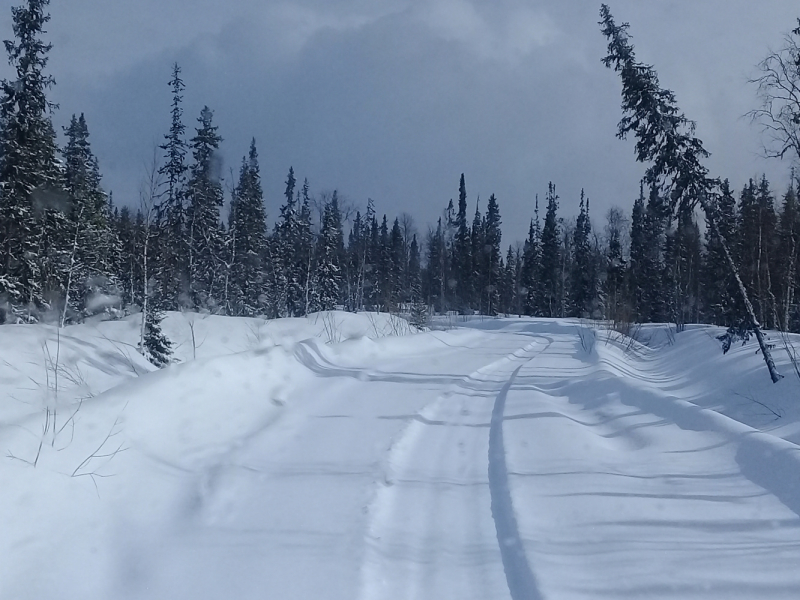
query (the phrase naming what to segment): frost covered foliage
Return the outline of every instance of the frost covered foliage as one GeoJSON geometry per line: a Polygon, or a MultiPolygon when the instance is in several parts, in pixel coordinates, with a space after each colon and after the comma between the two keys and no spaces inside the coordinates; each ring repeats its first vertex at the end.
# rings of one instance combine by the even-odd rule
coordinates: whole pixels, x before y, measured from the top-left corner
{"type": "Polygon", "coordinates": [[[44,193],[57,187],[61,175],[51,115],[54,105],[47,100],[47,91],[55,82],[45,71],[50,46],[42,41],[41,33],[50,16],[45,11],[48,0],[30,1],[11,10],[15,40],[4,44],[15,77],[0,82],[0,218],[0,285],[0,296],[7,296],[15,313],[26,314],[29,319],[50,307],[51,298],[62,290],[65,278],[64,257],[69,248],[64,206],[59,202],[49,202],[60,195],[44,193]]]}
{"type": "Polygon", "coordinates": [[[414,302],[412,305],[409,320],[410,324],[419,329],[423,329],[429,326],[429,311],[428,306],[421,302],[414,302]]]}
{"type": "Polygon", "coordinates": [[[739,341],[742,341],[743,345],[751,338],[751,331],[746,327],[741,325],[735,326],[729,327],[725,333],[718,336],[717,339],[722,342],[723,354],[727,354],[733,344],[739,341]]]}
{"type": "Polygon", "coordinates": [[[152,310],[147,313],[145,322],[144,343],[143,353],[149,362],[160,368],[167,366],[171,362],[172,350],[172,345],[170,341],[161,329],[161,323],[164,314],[156,310],[152,310]]]}

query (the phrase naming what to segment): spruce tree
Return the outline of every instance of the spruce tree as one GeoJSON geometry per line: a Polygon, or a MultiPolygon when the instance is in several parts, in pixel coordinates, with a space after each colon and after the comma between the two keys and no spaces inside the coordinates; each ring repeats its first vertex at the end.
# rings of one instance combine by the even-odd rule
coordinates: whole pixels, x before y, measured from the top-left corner
{"type": "Polygon", "coordinates": [[[539,279],[541,268],[541,231],[539,217],[539,203],[537,194],[535,201],[534,219],[530,222],[528,237],[524,245],[522,260],[517,262],[517,267],[520,271],[520,283],[519,296],[520,306],[518,310],[528,316],[541,316],[539,304],[539,279]]]}
{"type": "Polygon", "coordinates": [[[485,309],[486,291],[487,283],[485,279],[487,266],[487,254],[485,246],[485,225],[480,212],[480,198],[477,199],[476,205],[476,209],[470,232],[471,239],[470,252],[472,263],[470,278],[472,282],[472,295],[469,301],[470,309],[477,309],[482,315],[485,309]]]}
{"type": "Polygon", "coordinates": [[[729,242],[734,249],[739,248],[736,201],[727,179],[721,183],[719,196],[713,202],[715,228],[711,228],[708,222],[706,232],[706,254],[703,270],[702,294],[706,319],[715,324],[729,327],[741,323],[746,317],[739,299],[735,281],[730,274],[719,235],[729,242]]]}
{"type": "Polygon", "coordinates": [[[377,299],[379,304],[383,310],[390,311],[392,290],[391,281],[391,270],[392,266],[390,236],[387,217],[384,213],[378,233],[378,241],[376,251],[376,263],[377,299]]]}
{"type": "Polygon", "coordinates": [[[472,243],[470,230],[467,220],[467,195],[464,174],[462,174],[460,180],[458,210],[454,220],[455,232],[452,255],[452,270],[456,284],[455,289],[457,306],[462,313],[467,314],[470,310],[471,299],[473,294],[472,267],[472,243]]]}
{"type": "Polygon", "coordinates": [[[642,273],[643,303],[641,307],[641,319],[646,322],[661,322],[671,319],[672,293],[672,287],[667,281],[667,274],[665,256],[671,252],[672,241],[666,234],[671,217],[671,213],[657,184],[651,183],[645,214],[645,253],[642,273]]]}
{"type": "Polygon", "coordinates": [[[188,266],[187,262],[189,254],[186,220],[186,181],[187,175],[186,156],[188,148],[185,138],[185,126],[183,122],[183,92],[185,86],[181,78],[181,69],[176,62],[172,69],[172,77],[169,83],[172,92],[171,115],[171,125],[169,131],[165,136],[165,143],[159,147],[164,151],[164,161],[158,172],[164,179],[166,187],[161,203],[160,221],[163,228],[158,267],[163,293],[163,307],[173,310],[186,306],[190,303],[188,266]]]}
{"type": "Polygon", "coordinates": [[[344,234],[343,219],[339,200],[338,191],[334,190],[332,194],[330,202],[331,216],[334,239],[336,261],[339,266],[341,271],[346,259],[346,255],[344,241],[344,234]]]}
{"type": "Polygon", "coordinates": [[[517,297],[518,293],[518,283],[516,279],[517,268],[516,261],[516,257],[513,246],[509,246],[506,256],[505,264],[501,266],[501,277],[499,289],[499,311],[505,314],[515,313],[520,314],[517,297]]]}
{"type": "Polygon", "coordinates": [[[266,227],[266,220],[256,142],[252,139],[248,156],[243,160],[232,204],[229,230],[231,234],[232,270],[232,288],[237,299],[235,314],[247,316],[255,316],[263,310],[262,299],[265,283],[263,259],[267,234],[266,227]]]}
{"type": "Polygon", "coordinates": [[[280,257],[280,240],[277,223],[271,235],[266,233],[261,253],[261,259],[264,277],[259,296],[259,303],[264,307],[262,312],[268,318],[282,318],[287,316],[286,307],[286,282],[280,257]]]}
{"type": "Polygon", "coordinates": [[[414,234],[409,249],[408,273],[410,306],[410,323],[417,328],[422,328],[427,327],[429,318],[428,311],[428,306],[424,300],[422,293],[422,281],[420,259],[420,252],[416,236],[414,234]]]}
{"type": "Polygon", "coordinates": [[[569,292],[571,284],[570,275],[573,269],[572,262],[573,255],[572,248],[574,233],[574,223],[566,223],[563,218],[558,218],[557,222],[560,235],[560,245],[558,255],[559,260],[556,293],[556,301],[557,311],[553,316],[565,318],[569,313],[568,308],[569,292]]]}
{"type": "Polygon", "coordinates": [[[590,317],[594,308],[593,304],[595,299],[595,279],[592,267],[592,258],[590,242],[591,226],[588,214],[588,201],[581,189],[580,207],[573,236],[572,250],[573,254],[573,261],[571,277],[570,302],[573,314],[579,317],[590,317]]]}
{"type": "Polygon", "coordinates": [[[130,306],[136,302],[136,290],[142,289],[137,277],[138,263],[136,240],[137,236],[135,220],[127,206],[123,206],[114,219],[115,234],[119,241],[119,254],[116,264],[115,274],[121,288],[123,305],[130,306]]]}
{"type": "Polygon", "coordinates": [[[434,306],[434,310],[442,314],[447,310],[446,296],[448,273],[448,257],[442,218],[438,218],[436,229],[429,232],[427,243],[427,284],[426,288],[428,303],[434,306]]]}
{"type": "Polygon", "coordinates": [[[68,318],[77,319],[93,313],[107,310],[119,291],[113,265],[118,249],[118,241],[109,221],[109,200],[102,188],[98,162],[91,149],[88,129],[84,115],[79,117],[73,115],[69,126],[65,129],[67,144],[63,151],[64,177],[62,185],[70,200],[70,207],[67,218],[72,247],[69,251],[69,267],[64,287],[65,293],[61,322],[68,318]]]}
{"type": "Polygon", "coordinates": [[[536,309],[538,314],[547,317],[559,316],[560,312],[559,292],[561,280],[561,243],[559,225],[557,220],[558,200],[555,187],[551,181],[548,185],[546,216],[541,236],[541,245],[538,278],[536,287],[537,297],[536,309]]]}
{"type": "Polygon", "coordinates": [[[220,214],[223,203],[223,192],[220,173],[221,167],[218,151],[222,139],[217,132],[217,127],[213,125],[213,113],[208,107],[204,107],[198,120],[200,124],[191,143],[194,161],[190,169],[190,176],[187,188],[188,200],[189,258],[188,263],[193,301],[195,306],[215,311],[219,308],[219,286],[222,267],[220,259],[223,248],[220,214]]]}
{"type": "Polygon", "coordinates": [[[701,292],[702,262],[702,237],[697,219],[694,213],[685,213],[687,218],[686,222],[680,221],[680,225],[682,257],[682,267],[681,288],[684,301],[682,307],[683,314],[682,323],[691,322],[696,323],[700,322],[702,305],[701,292]]]}
{"type": "Polygon", "coordinates": [[[358,283],[356,308],[361,309],[368,305],[374,305],[374,278],[375,274],[374,267],[374,243],[372,234],[376,219],[373,199],[369,198],[367,204],[367,208],[359,229],[357,245],[355,250],[357,263],[358,283]]]}
{"type": "Polygon", "coordinates": [[[389,237],[389,262],[388,266],[389,304],[389,311],[399,311],[404,294],[402,283],[405,277],[405,269],[406,259],[402,231],[399,223],[399,219],[395,218],[389,237]]]}
{"type": "Polygon", "coordinates": [[[172,344],[161,328],[161,323],[164,316],[163,312],[157,309],[152,309],[147,312],[145,322],[144,345],[143,353],[146,359],[154,365],[160,368],[167,366],[171,362],[172,350],[172,344]]]}
{"type": "MultiPolygon", "coordinates": [[[[636,157],[639,162],[650,163],[646,177],[649,182],[663,185],[670,190],[669,207],[672,213],[677,206],[700,204],[711,227],[715,229],[713,205],[710,198],[716,191],[719,181],[708,177],[708,171],[700,162],[709,155],[695,134],[694,124],[679,110],[674,93],[661,87],[656,72],[652,66],[637,62],[628,32],[628,24],[617,25],[607,5],[603,4],[600,11],[602,32],[608,40],[607,54],[602,62],[620,74],[622,82],[622,101],[623,117],[618,126],[618,137],[624,138],[632,131],[636,137],[636,157]]],[[[772,381],[776,382],[781,379],[764,338],[759,321],[748,295],[748,290],[739,276],[738,270],[725,240],[721,237],[720,241],[732,275],[736,280],[740,295],[748,316],[748,328],[754,332],[772,381]]]]}
{"type": "Polygon", "coordinates": [[[303,316],[312,311],[312,307],[319,306],[315,291],[316,287],[314,279],[314,235],[312,229],[312,221],[309,192],[309,184],[306,178],[300,191],[302,202],[299,210],[297,240],[295,250],[295,272],[299,278],[300,287],[302,291],[302,303],[297,316],[303,316]]]}
{"type": "Polygon", "coordinates": [[[612,207],[607,214],[607,223],[606,227],[607,245],[605,260],[605,269],[606,275],[604,283],[605,303],[605,317],[615,322],[630,322],[631,318],[630,311],[630,300],[627,295],[626,278],[627,265],[624,254],[622,239],[623,235],[622,229],[625,219],[620,208],[612,207]]]}
{"type": "Polygon", "coordinates": [[[334,309],[339,301],[341,289],[341,273],[338,261],[338,245],[341,232],[341,222],[335,213],[339,209],[332,201],[324,206],[322,226],[317,247],[317,291],[320,310],[326,311],[334,309]]]}
{"type": "Polygon", "coordinates": [[[695,321],[699,319],[701,243],[700,232],[692,211],[686,207],[679,209],[676,227],[667,234],[667,243],[665,247],[664,273],[662,283],[666,318],[675,323],[680,331],[687,322],[695,321]]]}
{"type": "Polygon", "coordinates": [[[0,252],[0,298],[6,297],[17,317],[36,319],[40,311],[49,308],[53,295],[60,296],[64,273],[62,267],[70,232],[63,214],[69,210],[59,189],[61,175],[56,156],[57,149],[51,115],[56,106],[47,99],[48,90],[56,83],[45,71],[52,46],[41,39],[50,16],[46,11],[50,0],[28,0],[23,5],[12,8],[14,40],[4,42],[15,79],[1,81],[2,93],[0,97],[0,222],[2,229],[0,252]]]}
{"type": "Polygon", "coordinates": [[[484,231],[483,239],[485,260],[483,266],[487,301],[485,306],[487,315],[495,315],[501,310],[500,303],[500,290],[503,275],[501,249],[502,234],[501,229],[501,219],[498,202],[493,193],[489,199],[483,227],[484,231]]]}
{"type": "MultiPolygon", "coordinates": [[[[368,237],[365,243],[367,248],[367,263],[365,279],[365,297],[369,306],[376,308],[381,304],[382,276],[381,265],[382,257],[382,252],[380,228],[373,206],[371,221],[365,222],[365,235],[368,237]]],[[[368,215],[370,212],[370,206],[368,203],[368,215]]]]}
{"type": "Polygon", "coordinates": [[[640,322],[649,319],[650,311],[646,301],[646,294],[648,262],[648,244],[647,217],[644,194],[644,182],[640,183],[640,193],[634,204],[631,215],[631,232],[630,236],[631,244],[630,255],[629,288],[634,315],[640,322]]]}
{"type": "Polygon", "coordinates": [[[363,291],[363,279],[366,250],[365,246],[364,227],[362,216],[360,210],[357,210],[348,236],[347,251],[347,269],[353,282],[347,298],[346,309],[356,313],[361,308],[361,295],[363,291]]]}

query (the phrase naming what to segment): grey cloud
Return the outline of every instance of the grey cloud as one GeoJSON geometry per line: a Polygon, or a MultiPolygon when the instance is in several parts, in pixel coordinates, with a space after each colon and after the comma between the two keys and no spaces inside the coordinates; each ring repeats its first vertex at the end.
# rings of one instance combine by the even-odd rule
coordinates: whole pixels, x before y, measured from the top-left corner
{"type": "MultiPolygon", "coordinates": [[[[606,47],[596,24],[599,4],[593,2],[432,0],[401,3],[380,1],[230,2],[224,12],[216,1],[158,3],[148,0],[126,3],[150,14],[137,16],[113,3],[83,30],[79,18],[100,1],[76,0],[53,8],[52,38],[57,42],[69,25],[70,42],[54,49],[53,70],[59,81],[55,99],[61,103],[60,122],[72,112],[85,111],[107,184],[121,200],[134,201],[144,161],[168,127],[169,67],[175,59],[183,65],[186,84],[186,121],[190,128],[204,103],[214,108],[227,165],[236,167],[252,136],[258,140],[269,210],[275,216],[289,164],[317,190],[336,188],[360,205],[373,196],[381,212],[412,212],[420,223],[433,222],[449,199],[457,194],[458,175],[465,171],[472,209],[479,193],[484,207],[490,193],[498,194],[508,242],[524,236],[534,200],[553,179],[562,197],[562,214],[575,214],[581,187],[591,196],[596,226],[608,205],[619,204],[629,211],[643,167],[633,162],[632,143],[614,139],[619,113],[619,81],[599,63],[606,47]],[[168,16],[180,34],[170,38],[169,29],[149,22],[168,16]],[[117,20],[131,17],[132,32],[113,34],[117,20]],[[115,34],[120,38],[119,49],[102,52],[115,34]],[[112,33],[95,32],[109,19],[112,33]]],[[[715,174],[730,177],[738,188],[749,177],[764,171],[782,188],[787,178],[788,165],[757,159],[759,135],[741,116],[756,102],[745,78],[770,43],[777,44],[799,10],[786,0],[689,3],[683,1],[648,3],[625,0],[611,4],[619,20],[630,20],[640,58],[655,63],[664,84],[674,89],[684,111],[698,122],[698,131],[713,155],[709,164],[715,174]]]]}

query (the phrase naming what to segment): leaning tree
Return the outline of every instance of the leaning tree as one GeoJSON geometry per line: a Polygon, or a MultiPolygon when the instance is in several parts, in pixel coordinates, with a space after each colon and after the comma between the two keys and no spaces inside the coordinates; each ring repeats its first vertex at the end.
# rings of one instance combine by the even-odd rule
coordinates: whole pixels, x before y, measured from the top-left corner
{"type": "Polygon", "coordinates": [[[735,280],[747,313],[748,321],[747,326],[755,335],[773,382],[781,380],[764,337],[760,325],[726,241],[716,225],[716,198],[720,184],[719,179],[710,178],[707,169],[701,162],[710,155],[695,134],[695,124],[680,111],[674,92],[661,87],[654,67],[637,61],[628,33],[629,23],[616,24],[608,6],[603,4],[600,11],[602,32],[608,40],[608,54],[601,61],[620,75],[622,83],[622,105],[623,117],[619,123],[617,136],[623,140],[631,132],[636,139],[635,154],[638,161],[649,165],[645,177],[648,183],[664,190],[669,200],[669,207],[674,215],[681,210],[693,210],[697,204],[701,206],[711,230],[720,243],[731,274],[735,280]]]}

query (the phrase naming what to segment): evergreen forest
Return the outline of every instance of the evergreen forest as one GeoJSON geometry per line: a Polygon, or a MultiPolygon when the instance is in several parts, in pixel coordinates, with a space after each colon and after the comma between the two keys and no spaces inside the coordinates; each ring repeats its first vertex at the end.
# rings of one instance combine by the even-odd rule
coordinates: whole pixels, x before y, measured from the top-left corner
{"type": "MultiPolygon", "coordinates": [[[[636,113],[631,91],[637,84],[664,105],[660,115],[692,130],[669,91],[661,89],[652,67],[635,63],[622,26],[604,14],[604,32],[612,44],[606,63],[626,77],[640,77],[623,90],[623,105],[634,107],[620,123],[621,137],[630,132],[637,136],[637,159],[652,163],[628,206],[616,206],[599,215],[591,209],[591,189],[576,198],[560,198],[556,182],[541,182],[539,193],[531,192],[529,233],[522,242],[502,238],[502,198],[481,199],[469,193],[468,176],[453,174],[453,200],[443,199],[439,220],[418,227],[410,214],[378,214],[371,199],[361,207],[341,200],[337,192],[312,194],[309,178],[288,166],[283,190],[263,190],[255,138],[229,178],[218,157],[222,135],[208,106],[195,117],[183,114],[184,78],[179,64],[173,65],[164,109],[171,112],[171,125],[154,151],[138,201],[117,204],[103,186],[100,162],[92,150],[89,118],[77,113],[59,133],[52,122],[58,108],[48,99],[54,80],[47,67],[52,47],[45,39],[49,0],[26,0],[13,11],[13,37],[4,47],[16,77],[0,82],[0,323],[53,322],[63,326],[95,317],[114,318],[142,312],[142,350],[155,365],[169,363],[169,342],[158,329],[165,311],[200,311],[233,316],[294,317],[329,309],[405,313],[415,324],[425,325],[431,315],[448,313],[601,319],[623,325],[642,322],[709,323],[747,331],[755,327],[800,333],[800,211],[796,173],[787,173],[786,181],[710,179],[704,171],[688,171],[680,161],[706,153],[689,132],[675,143],[685,151],[663,160],[664,145],[655,150],[654,125],[636,113]],[[284,198],[272,225],[265,211],[264,193],[284,198]],[[699,172],[703,186],[681,185],[699,172]],[[737,276],[746,289],[752,316],[740,292],[737,276]]],[[[797,159],[800,105],[789,105],[780,155],[797,159]]],[[[778,57],[789,66],[789,78],[800,85],[800,26],[778,57]]],[[[757,119],[782,117],[761,108],[752,115],[757,119]]],[[[769,80],[760,80],[759,94],[770,94],[769,80]]]]}

